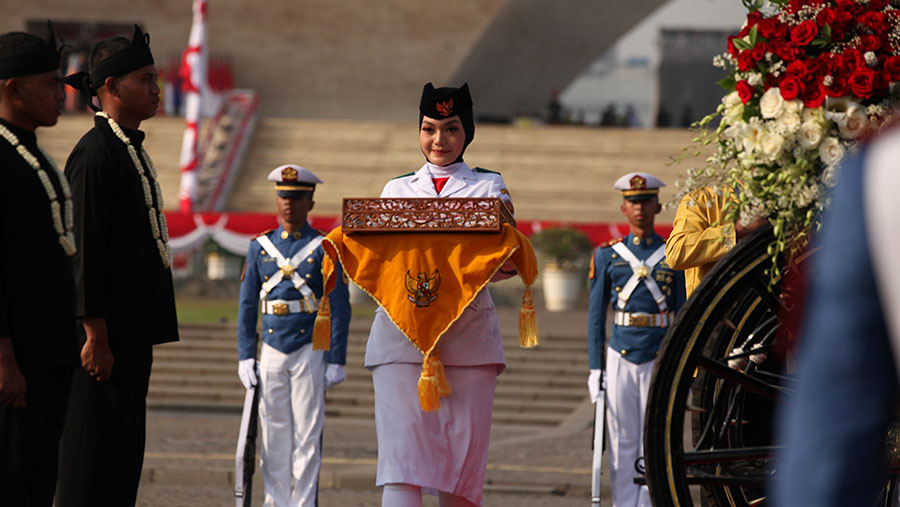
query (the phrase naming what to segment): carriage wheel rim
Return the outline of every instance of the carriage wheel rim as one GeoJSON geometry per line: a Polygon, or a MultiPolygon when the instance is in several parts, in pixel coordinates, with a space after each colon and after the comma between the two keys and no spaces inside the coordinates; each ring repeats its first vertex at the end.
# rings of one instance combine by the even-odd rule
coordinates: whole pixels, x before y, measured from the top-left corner
{"type": "MultiPolygon", "coordinates": [[[[737,281],[741,280],[746,273],[755,269],[760,263],[769,258],[768,253],[761,255],[749,263],[740,271],[735,274],[708,305],[702,316],[702,322],[706,322],[712,310],[737,281]]],[[[673,472],[671,445],[672,436],[670,431],[666,431],[664,439],[665,443],[666,471],[670,493],[674,494],[676,490],[675,478],[673,472]]],[[[666,427],[671,429],[674,406],[675,395],[680,382],[673,383],[668,400],[666,415],[666,427]]],[[[690,354],[684,354],[678,363],[675,378],[681,379],[687,361],[690,354]]],[[[692,350],[698,338],[699,330],[695,329],[688,342],[687,350],[692,350]]],[[[677,498],[673,496],[674,505],[680,505],[677,498]]]]}

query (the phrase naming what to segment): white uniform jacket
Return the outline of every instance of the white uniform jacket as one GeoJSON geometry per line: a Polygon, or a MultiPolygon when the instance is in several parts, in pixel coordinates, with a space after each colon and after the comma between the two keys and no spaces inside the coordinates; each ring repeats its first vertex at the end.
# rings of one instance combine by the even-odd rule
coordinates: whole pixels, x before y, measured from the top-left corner
{"type": "MultiPolygon", "coordinates": [[[[505,369],[505,359],[495,307],[486,286],[464,311],[462,315],[441,338],[438,344],[442,363],[448,366],[470,366],[492,364],[498,364],[498,373],[505,369]]],[[[481,169],[472,169],[460,161],[439,195],[435,188],[428,162],[417,171],[394,179],[386,183],[381,198],[402,197],[498,197],[506,201],[511,201],[502,176],[498,173],[481,169]]],[[[366,350],[365,366],[369,368],[390,363],[422,363],[423,355],[416,348],[390,320],[380,306],[376,311],[366,350]]],[[[499,274],[492,281],[508,277],[499,274]]],[[[445,171],[453,167],[441,167],[445,171]]]]}

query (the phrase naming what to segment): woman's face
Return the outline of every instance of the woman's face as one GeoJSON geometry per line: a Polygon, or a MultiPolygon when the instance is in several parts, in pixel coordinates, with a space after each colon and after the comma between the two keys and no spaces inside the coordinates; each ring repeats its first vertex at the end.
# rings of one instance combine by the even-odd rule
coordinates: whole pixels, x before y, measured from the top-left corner
{"type": "Polygon", "coordinates": [[[419,137],[421,149],[430,163],[437,165],[444,166],[454,163],[462,152],[465,144],[465,133],[458,115],[444,119],[435,119],[425,116],[422,121],[419,137]]]}

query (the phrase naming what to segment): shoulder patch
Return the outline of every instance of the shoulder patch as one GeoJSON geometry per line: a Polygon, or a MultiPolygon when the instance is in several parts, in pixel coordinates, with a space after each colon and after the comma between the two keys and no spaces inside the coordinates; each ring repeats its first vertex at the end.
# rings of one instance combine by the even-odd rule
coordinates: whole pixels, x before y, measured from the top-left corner
{"type": "Polygon", "coordinates": [[[624,241],[624,237],[620,237],[615,239],[614,239],[604,243],[600,245],[601,248],[606,247],[612,246],[617,243],[624,241]]]}
{"type": "Polygon", "coordinates": [[[270,228],[270,229],[265,230],[255,235],[251,238],[251,240],[261,236],[267,235],[269,233],[275,230],[274,228],[270,228]]]}
{"type": "Polygon", "coordinates": [[[479,167],[477,167],[473,170],[480,173],[487,173],[500,175],[501,173],[483,168],[479,167]]]}
{"type": "Polygon", "coordinates": [[[413,171],[408,173],[400,175],[396,177],[392,178],[392,180],[398,179],[411,176],[415,174],[415,171],[413,171]]]}

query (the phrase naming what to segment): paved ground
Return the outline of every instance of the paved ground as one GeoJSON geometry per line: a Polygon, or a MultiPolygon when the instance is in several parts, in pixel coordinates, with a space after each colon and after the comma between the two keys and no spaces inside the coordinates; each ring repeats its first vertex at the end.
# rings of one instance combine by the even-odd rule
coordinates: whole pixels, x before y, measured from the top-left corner
{"type": "MultiPolygon", "coordinates": [[[[565,506],[584,505],[589,501],[591,450],[591,405],[585,402],[583,409],[577,410],[567,422],[553,429],[498,427],[493,431],[485,491],[485,506],[565,506]]],[[[239,417],[234,415],[159,412],[148,414],[148,437],[146,458],[138,505],[148,507],[233,505],[233,483],[234,455],[239,417]]],[[[374,487],[375,463],[377,452],[373,423],[335,420],[327,423],[324,438],[324,461],[320,482],[320,505],[325,506],[380,506],[380,491],[374,487]]],[[[253,505],[260,505],[262,487],[257,474],[253,505]]],[[[427,496],[425,505],[437,505],[436,499],[427,496]]]]}

